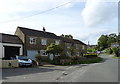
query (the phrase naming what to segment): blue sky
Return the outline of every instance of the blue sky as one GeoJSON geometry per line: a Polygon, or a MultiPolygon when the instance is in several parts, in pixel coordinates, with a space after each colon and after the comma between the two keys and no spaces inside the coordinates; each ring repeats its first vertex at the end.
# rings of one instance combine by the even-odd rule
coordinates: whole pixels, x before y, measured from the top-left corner
{"type": "Polygon", "coordinates": [[[35,29],[40,30],[42,30],[43,25],[46,29],[46,31],[55,33],[56,35],[67,34],[71,34],[76,39],[78,39],[86,43],[90,42],[90,44],[95,44],[97,43],[97,39],[103,34],[117,33],[118,31],[118,12],[117,14],[118,8],[118,0],[103,0],[105,1],[99,0],[74,0],[70,3],[68,3],[72,0],[0,0],[0,33],[3,33],[14,34],[15,31],[18,25],[19,26],[35,29]],[[31,15],[35,15],[33,14],[39,13],[46,10],[56,7],[67,2],[68,4],[65,5],[55,9],[51,11],[27,18],[23,19],[20,19],[19,18],[25,17],[31,15]],[[4,21],[14,20],[12,19],[18,19],[20,20],[5,22],[4,21]]]}

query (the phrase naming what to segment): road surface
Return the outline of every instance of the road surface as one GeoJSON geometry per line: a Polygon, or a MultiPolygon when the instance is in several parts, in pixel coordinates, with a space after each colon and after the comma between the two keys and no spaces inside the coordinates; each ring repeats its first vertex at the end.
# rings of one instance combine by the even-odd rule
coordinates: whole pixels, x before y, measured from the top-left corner
{"type": "Polygon", "coordinates": [[[8,69],[3,69],[2,73],[3,73],[2,81],[5,82],[118,82],[118,59],[112,58],[109,56],[103,54],[104,61],[100,63],[90,64],[82,64],[70,66],[62,66],[42,67],[43,66],[36,68],[24,68],[8,69]]]}

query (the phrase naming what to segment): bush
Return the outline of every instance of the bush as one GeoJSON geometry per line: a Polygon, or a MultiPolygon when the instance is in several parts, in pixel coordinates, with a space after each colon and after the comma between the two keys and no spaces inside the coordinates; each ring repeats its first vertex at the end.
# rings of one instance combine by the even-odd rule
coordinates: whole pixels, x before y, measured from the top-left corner
{"type": "Polygon", "coordinates": [[[84,57],[89,58],[97,57],[99,55],[95,54],[85,54],[84,57]]]}
{"type": "Polygon", "coordinates": [[[112,54],[113,52],[114,51],[110,48],[106,49],[105,53],[108,54],[112,54]]]}
{"type": "Polygon", "coordinates": [[[114,47],[113,49],[112,47],[113,52],[117,58],[118,57],[119,57],[120,48],[116,47],[114,47]]]}
{"type": "Polygon", "coordinates": [[[40,66],[41,60],[41,55],[38,53],[35,57],[37,62],[39,63],[40,66]]]}

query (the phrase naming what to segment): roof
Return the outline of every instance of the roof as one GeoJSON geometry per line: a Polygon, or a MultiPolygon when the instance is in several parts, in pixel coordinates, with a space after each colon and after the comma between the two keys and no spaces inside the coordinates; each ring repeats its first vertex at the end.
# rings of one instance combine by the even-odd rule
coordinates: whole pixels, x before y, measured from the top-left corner
{"type": "Polygon", "coordinates": [[[59,37],[63,42],[70,43],[81,44],[86,45],[86,44],[79,40],[75,39],[68,38],[60,36],[59,37]]]}
{"type": "Polygon", "coordinates": [[[47,38],[59,39],[58,36],[53,33],[44,31],[34,30],[36,29],[31,29],[23,27],[18,27],[25,35],[32,36],[42,37],[47,38]]]}
{"type": "Polygon", "coordinates": [[[7,34],[1,33],[0,34],[0,42],[3,43],[9,43],[18,44],[22,44],[22,42],[18,36],[14,35],[7,34]]]}

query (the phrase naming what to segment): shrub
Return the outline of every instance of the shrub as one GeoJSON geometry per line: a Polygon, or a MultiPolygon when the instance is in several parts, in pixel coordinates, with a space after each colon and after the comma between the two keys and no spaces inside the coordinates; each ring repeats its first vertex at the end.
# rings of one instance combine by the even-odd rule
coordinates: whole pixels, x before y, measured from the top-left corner
{"type": "Polygon", "coordinates": [[[114,47],[113,49],[112,47],[113,52],[117,58],[118,57],[119,57],[120,48],[116,47],[114,47]]]}
{"type": "Polygon", "coordinates": [[[97,57],[99,55],[95,54],[85,54],[84,57],[89,58],[97,57]]]}
{"type": "Polygon", "coordinates": [[[108,54],[112,54],[113,52],[114,51],[110,48],[106,49],[105,53],[108,54]]]}
{"type": "Polygon", "coordinates": [[[39,52],[35,57],[37,62],[40,64],[41,62],[41,56],[39,52]]]}

